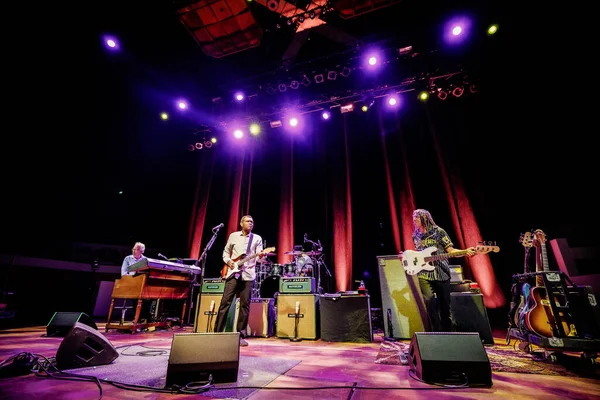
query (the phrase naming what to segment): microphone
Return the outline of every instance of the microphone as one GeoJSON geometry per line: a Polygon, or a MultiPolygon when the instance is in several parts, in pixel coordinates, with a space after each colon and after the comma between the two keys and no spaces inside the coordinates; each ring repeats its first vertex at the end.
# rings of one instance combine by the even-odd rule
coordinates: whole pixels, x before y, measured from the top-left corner
{"type": "Polygon", "coordinates": [[[160,253],[158,253],[158,257],[164,258],[163,259],[168,261],[168,258],[162,254],[160,253]]]}
{"type": "Polygon", "coordinates": [[[298,315],[299,313],[300,302],[298,301],[296,301],[295,308],[295,314],[298,315]]]}
{"type": "Polygon", "coordinates": [[[306,243],[308,241],[307,234],[306,232],[304,235],[304,242],[306,243]]]}
{"type": "Polygon", "coordinates": [[[223,225],[225,224],[221,223],[220,224],[216,226],[213,228],[211,229],[214,231],[219,229],[225,226],[223,225]]]}

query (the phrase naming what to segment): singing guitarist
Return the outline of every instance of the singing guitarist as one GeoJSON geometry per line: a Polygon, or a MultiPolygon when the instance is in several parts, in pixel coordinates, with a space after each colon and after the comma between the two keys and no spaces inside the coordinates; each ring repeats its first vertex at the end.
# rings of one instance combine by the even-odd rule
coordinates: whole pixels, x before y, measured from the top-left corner
{"type": "Polygon", "coordinates": [[[255,266],[256,259],[264,257],[262,237],[251,232],[255,224],[251,215],[244,215],[240,222],[241,230],[230,234],[223,252],[223,260],[229,270],[225,276],[226,281],[214,328],[214,332],[223,332],[225,328],[227,313],[236,295],[240,297],[240,306],[237,324],[237,330],[240,334],[240,346],[247,346],[249,342],[245,340],[250,307],[251,286],[256,276],[255,266]],[[242,265],[238,265],[236,262],[249,255],[257,255],[257,258],[252,258],[242,265]]]}
{"type": "MultiPolygon", "coordinates": [[[[452,327],[450,311],[451,292],[450,279],[450,268],[447,258],[435,262],[435,269],[431,271],[423,271],[418,274],[420,288],[425,300],[429,321],[431,331],[450,332],[452,327]]],[[[412,236],[415,248],[418,252],[434,245],[438,250],[438,254],[458,252],[465,252],[469,257],[475,255],[475,250],[471,248],[464,250],[455,249],[451,240],[445,230],[436,225],[429,211],[422,209],[417,209],[412,213],[414,229],[412,236]]],[[[397,256],[403,260],[403,251],[397,256]]]]}

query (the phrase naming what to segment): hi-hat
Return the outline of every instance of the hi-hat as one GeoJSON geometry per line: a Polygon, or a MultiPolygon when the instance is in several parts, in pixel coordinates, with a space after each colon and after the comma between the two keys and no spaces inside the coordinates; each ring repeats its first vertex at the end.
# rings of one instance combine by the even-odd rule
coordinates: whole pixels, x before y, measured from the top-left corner
{"type": "Polygon", "coordinates": [[[266,253],[265,256],[274,256],[277,254],[275,253],[266,253]]]}
{"type": "Polygon", "coordinates": [[[311,251],[309,252],[303,253],[309,256],[316,256],[321,254],[321,252],[319,251],[311,251]]]}

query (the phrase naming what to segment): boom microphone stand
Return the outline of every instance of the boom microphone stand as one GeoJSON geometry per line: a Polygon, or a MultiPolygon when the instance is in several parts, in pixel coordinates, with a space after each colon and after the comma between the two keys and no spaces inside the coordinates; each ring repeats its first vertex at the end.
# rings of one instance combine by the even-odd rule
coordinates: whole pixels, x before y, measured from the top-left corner
{"type": "Polygon", "coordinates": [[[309,237],[305,233],[304,238],[304,243],[312,243],[313,249],[316,248],[319,255],[316,259],[317,263],[317,292],[322,295],[323,289],[321,283],[321,265],[323,265],[330,278],[331,274],[323,260],[323,256],[322,252],[323,248],[319,239],[316,243],[307,238],[309,237]]]}
{"type": "Polygon", "coordinates": [[[194,302],[193,297],[194,287],[200,287],[200,290],[198,294],[198,307],[200,306],[200,302],[202,294],[201,288],[205,271],[205,267],[207,254],[213,245],[216,239],[219,230],[222,224],[212,229],[213,235],[209,241],[200,257],[196,262],[196,266],[200,266],[200,283],[197,282],[197,275],[195,275],[192,283],[192,287],[190,293],[190,303],[188,312],[187,323],[189,325],[191,320],[192,310],[194,306],[194,302]]]}

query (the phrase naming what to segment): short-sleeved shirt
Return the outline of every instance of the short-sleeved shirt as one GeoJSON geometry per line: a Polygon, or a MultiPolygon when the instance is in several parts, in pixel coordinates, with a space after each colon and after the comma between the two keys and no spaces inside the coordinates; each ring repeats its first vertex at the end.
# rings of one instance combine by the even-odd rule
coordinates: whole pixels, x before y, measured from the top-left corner
{"type": "MultiPolygon", "coordinates": [[[[448,247],[453,247],[453,244],[445,230],[439,227],[435,227],[426,233],[419,234],[413,233],[412,236],[416,251],[420,251],[432,246],[437,248],[437,252],[434,254],[445,254],[448,247]]],[[[427,280],[442,281],[446,281],[450,279],[450,269],[448,259],[433,261],[435,268],[433,271],[423,271],[418,274],[419,278],[427,280]]]]}

